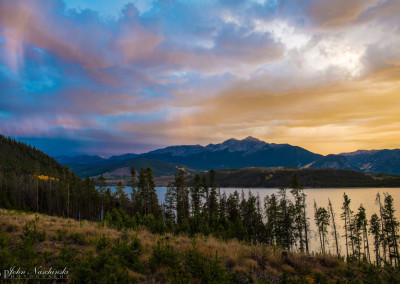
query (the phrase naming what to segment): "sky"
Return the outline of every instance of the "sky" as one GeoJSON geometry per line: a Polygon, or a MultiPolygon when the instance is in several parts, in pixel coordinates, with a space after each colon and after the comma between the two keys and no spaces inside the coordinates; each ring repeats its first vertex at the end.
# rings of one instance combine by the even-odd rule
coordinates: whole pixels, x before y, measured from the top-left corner
{"type": "Polygon", "coordinates": [[[232,137],[241,139],[250,135],[270,143],[290,143],[320,154],[347,152],[362,149],[400,148],[400,0],[203,0],[199,1],[175,0],[146,1],[108,0],[0,0],[0,132],[40,148],[50,155],[87,153],[106,155],[143,152],[170,145],[219,143],[232,137]]]}

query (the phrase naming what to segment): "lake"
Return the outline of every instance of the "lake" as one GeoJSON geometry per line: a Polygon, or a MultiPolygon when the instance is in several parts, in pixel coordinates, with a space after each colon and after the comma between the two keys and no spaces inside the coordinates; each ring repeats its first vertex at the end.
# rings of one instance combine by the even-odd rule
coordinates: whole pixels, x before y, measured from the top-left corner
{"type": "MultiPolygon", "coordinates": [[[[344,226],[344,221],[340,220],[341,208],[343,201],[343,194],[345,191],[351,200],[350,208],[356,213],[361,203],[365,207],[368,221],[373,213],[379,213],[379,207],[375,201],[376,194],[380,192],[383,203],[383,193],[388,193],[392,195],[394,199],[395,211],[396,216],[400,221],[400,188],[324,188],[320,189],[316,188],[314,189],[305,189],[304,191],[307,196],[306,202],[307,208],[307,214],[312,232],[310,234],[310,247],[312,251],[319,251],[320,249],[317,229],[314,220],[314,199],[318,206],[328,208],[328,198],[330,198],[335,214],[335,219],[339,237],[340,250],[342,255],[346,253],[345,249],[344,226]]],[[[266,196],[278,192],[278,189],[266,188],[221,188],[221,194],[224,190],[228,196],[236,190],[240,193],[243,189],[247,197],[249,190],[255,195],[259,194],[263,205],[263,201],[266,196]]],[[[328,233],[329,245],[326,247],[333,253],[335,253],[335,242],[333,234],[333,228],[328,233]]],[[[164,201],[166,191],[166,187],[157,187],[156,190],[160,202],[164,201]]],[[[372,235],[369,239],[370,246],[371,260],[373,260],[374,253],[372,247],[372,235]]],[[[130,196],[131,188],[128,187],[124,189],[130,196]]],[[[291,196],[289,189],[288,196],[291,196]]]]}

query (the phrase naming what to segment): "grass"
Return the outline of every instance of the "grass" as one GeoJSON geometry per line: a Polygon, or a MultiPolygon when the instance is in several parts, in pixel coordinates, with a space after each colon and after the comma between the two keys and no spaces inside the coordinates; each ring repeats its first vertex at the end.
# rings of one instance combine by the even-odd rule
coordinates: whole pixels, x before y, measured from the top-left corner
{"type": "MultiPolygon", "coordinates": [[[[292,281],[306,283],[344,283],[354,281],[363,283],[362,279],[377,279],[376,283],[386,283],[400,281],[398,270],[376,268],[367,264],[348,264],[333,256],[323,255],[310,255],[295,253],[282,254],[282,250],[277,247],[272,247],[262,244],[247,244],[235,240],[223,241],[210,236],[198,235],[191,239],[187,236],[167,234],[163,235],[152,234],[146,229],[118,231],[98,223],[9,210],[0,209],[0,229],[9,239],[8,249],[11,256],[20,244],[25,226],[37,218],[35,223],[38,232],[45,231],[45,239],[35,243],[34,248],[36,256],[41,259],[44,266],[50,266],[65,258],[68,253],[65,248],[76,253],[72,258],[74,262],[86,259],[99,258],[103,252],[113,254],[107,242],[117,246],[124,240],[130,240],[139,239],[141,244],[141,252],[138,256],[141,269],[122,266],[122,270],[127,272],[127,277],[120,281],[153,283],[160,282],[207,282],[200,273],[190,275],[190,271],[202,270],[206,267],[209,275],[217,275],[221,281],[245,283],[249,281],[256,283],[280,283],[284,281],[292,281]],[[104,249],[99,249],[99,241],[103,238],[107,239],[104,249]],[[178,263],[169,265],[168,261],[176,262],[177,258],[178,263]]],[[[72,276],[76,278],[75,271],[71,269],[72,276]]],[[[117,255],[118,259],[122,257],[117,255]]]]}

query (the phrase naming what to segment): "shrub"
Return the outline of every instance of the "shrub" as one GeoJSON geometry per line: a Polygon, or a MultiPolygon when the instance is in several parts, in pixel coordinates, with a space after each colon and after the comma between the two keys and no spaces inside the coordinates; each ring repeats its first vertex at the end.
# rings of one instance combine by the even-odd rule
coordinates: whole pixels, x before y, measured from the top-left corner
{"type": "Polygon", "coordinates": [[[63,269],[61,268],[67,267],[69,268],[74,265],[74,261],[77,254],[77,250],[70,247],[71,246],[64,245],[60,250],[60,252],[58,256],[55,264],[57,267],[63,269]]]}
{"type": "Polygon", "coordinates": [[[179,268],[180,264],[180,260],[178,254],[170,244],[165,241],[165,239],[160,239],[162,240],[158,240],[157,245],[153,247],[153,251],[149,261],[150,266],[153,271],[158,267],[163,265],[174,269],[179,268]]]}
{"type": "Polygon", "coordinates": [[[228,282],[228,276],[225,271],[225,270],[221,265],[220,260],[218,256],[217,251],[214,259],[208,259],[201,254],[195,244],[193,244],[193,247],[185,252],[185,268],[191,275],[191,276],[200,280],[204,283],[221,283],[228,282]]]}
{"type": "Polygon", "coordinates": [[[25,240],[30,241],[33,243],[40,242],[44,241],[46,238],[46,234],[44,231],[40,232],[38,231],[37,226],[37,222],[39,221],[39,217],[36,216],[33,221],[28,221],[23,228],[23,233],[21,237],[25,240]]]}
{"type": "Polygon", "coordinates": [[[11,266],[13,262],[13,258],[9,251],[8,247],[9,243],[9,237],[6,235],[1,231],[0,232],[0,268],[4,268],[9,267],[11,266]]]}
{"type": "Polygon", "coordinates": [[[141,243],[139,239],[135,236],[135,237],[130,244],[127,240],[125,240],[119,243],[115,246],[115,254],[118,255],[121,264],[135,271],[141,271],[143,270],[143,266],[140,261],[139,258],[140,253],[141,255],[141,243]]]}
{"type": "Polygon", "coordinates": [[[96,246],[97,250],[101,251],[105,250],[105,249],[110,247],[111,242],[110,242],[109,238],[108,238],[103,234],[99,239],[96,246]]]}
{"type": "Polygon", "coordinates": [[[66,236],[68,232],[66,229],[57,229],[56,234],[56,240],[61,241],[63,241],[66,236]]]}

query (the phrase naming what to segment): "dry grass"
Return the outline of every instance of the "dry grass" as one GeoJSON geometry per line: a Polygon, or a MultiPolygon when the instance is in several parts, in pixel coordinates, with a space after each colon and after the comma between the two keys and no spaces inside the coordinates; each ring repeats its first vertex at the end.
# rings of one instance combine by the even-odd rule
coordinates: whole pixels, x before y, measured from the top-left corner
{"type": "MultiPolygon", "coordinates": [[[[222,241],[211,236],[197,235],[195,241],[200,253],[209,258],[214,258],[217,252],[222,264],[230,270],[241,274],[263,272],[273,275],[280,275],[284,272],[291,274],[310,270],[323,272],[332,271],[344,271],[346,264],[331,256],[309,256],[297,253],[290,253],[286,256],[282,255],[281,249],[258,244],[251,245],[236,240],[222,241]]],[[[103,234],[113,241],[119,240],[123,233],[112,228],[100,226],[99,223],[56,217],[40,214],[25,213],[9,210],[0,209],[0,229],[13,237],[13,239],[18,240],[25,224],[38,216],[39,220],[37,224],[38,229],[46,231],[46,240],[40,244],[40,251],[52,252],[57,255],[64,242],[68,243],[82,254],[92,250],[96,254],[95,246],[98,240],[103,234]]],[[[141,240],[142,250],[140,261],[144,264],[148,264],[153,248],[160,238],[169,237],[169,241],[177,252],[183,256],[186,250],[192,247],[194,241],[186,236],[167,234],[162,236],[153,234],[144,228],[136,231],[130,230],[125,232],[126,236],[131,239],[136,235],[141,240]]],[[[147,276],[130,271],[136,279],[144,280],[147,276]]]]}

